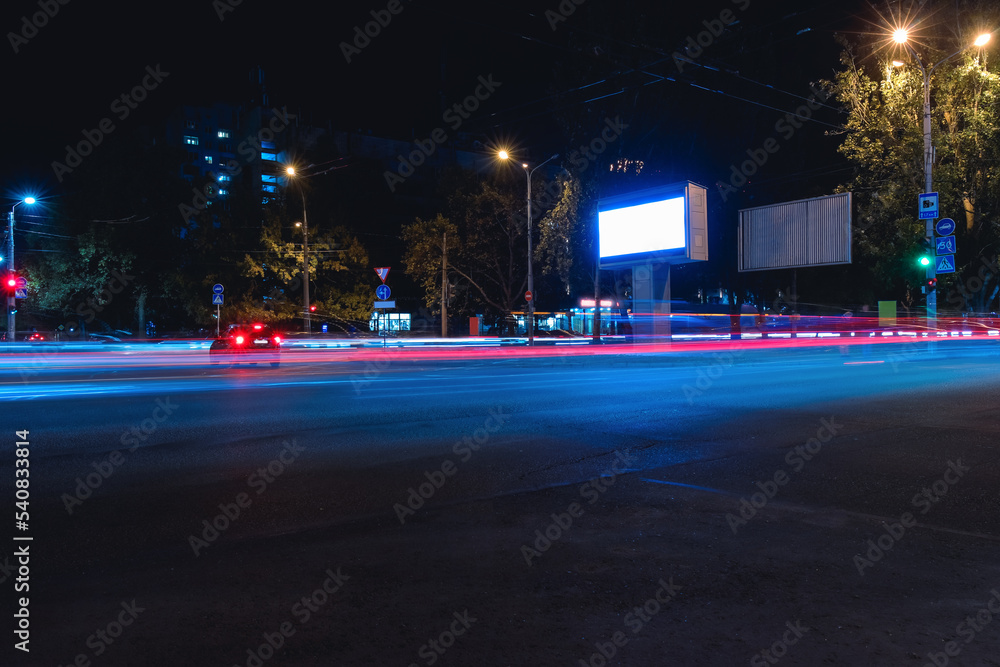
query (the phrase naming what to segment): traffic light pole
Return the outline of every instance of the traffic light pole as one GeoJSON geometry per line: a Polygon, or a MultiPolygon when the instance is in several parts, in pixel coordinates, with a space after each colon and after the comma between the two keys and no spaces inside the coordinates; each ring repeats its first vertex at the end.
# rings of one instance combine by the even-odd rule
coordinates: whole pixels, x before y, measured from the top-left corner
{"type": "MultiPolygon", "coordinates": [[[[12,343],[16,340],[15,306],[16,302],[15,295],[11,293],[7,297],[7,339],[8,343],[12,343]]],[[[12,208],[9,214],[8,225],[8,234],[9,238],[7,272],[8,274],[13,275],[14,263],[14,208],[12,208]]]]}
{"type": "MultiPolygon", "coordinates": [[[[924,117],[923,121],[924,149],[925,193],[932,193],[933,150],[931,136],[930,72],[920,64],[924,77],[924,102],[923,107],[924,117]]],[[[936,327],[936,314],[937,308],[936,287],[932,281],[936,280],[936,253],[931,255],[931,261],[926,270],[926,282],[928,286],[926,298],[926,322],[929,335],[936,327]]],[[[934,219],[926,219],[926,237],[933,247],[934,239],[934,219]]],[[[916,62],[920,63],[919,57],[916,62]]]]}

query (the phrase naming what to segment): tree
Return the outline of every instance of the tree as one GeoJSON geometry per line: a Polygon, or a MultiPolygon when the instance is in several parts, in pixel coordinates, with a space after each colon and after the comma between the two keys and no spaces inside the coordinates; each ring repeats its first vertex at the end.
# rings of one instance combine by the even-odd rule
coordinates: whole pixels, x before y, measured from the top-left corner
{"type": "Polygon", "coordinates": [[[407,248],[403,259],[406,272],[423,288],[425,304],[433,314],[440,314],[442,293],[441,272],[447,243],[448,259],[449,263],[454,261],[460,254],[459,234],[457,226],[439,213],[433,220],[423,220],[418,217],[414,222],[403,227],[402,236],[407,248]]]}

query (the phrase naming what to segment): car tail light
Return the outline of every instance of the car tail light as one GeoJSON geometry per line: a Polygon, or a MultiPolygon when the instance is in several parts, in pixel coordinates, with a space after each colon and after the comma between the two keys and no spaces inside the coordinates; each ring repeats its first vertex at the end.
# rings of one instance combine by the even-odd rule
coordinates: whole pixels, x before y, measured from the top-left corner
{"type": "Polygon", "coordinates": [[[253,328],[255,331],[258,330],[262,329],[262,325],[260,324],[255,324],[254,323],[253,328]]]}
{"type": "Polygon", "coordinates": [[[280,346],[281,340],[280,336],[274,336],[274,338],[273,339],[275,344],[279,344],[280,346]]]}
{"type": "Polygon", "coordinates": [[[235,339],[236,344],[241,346],[244,342],[244,337],[241,335],[237,335],[235,339]]]}

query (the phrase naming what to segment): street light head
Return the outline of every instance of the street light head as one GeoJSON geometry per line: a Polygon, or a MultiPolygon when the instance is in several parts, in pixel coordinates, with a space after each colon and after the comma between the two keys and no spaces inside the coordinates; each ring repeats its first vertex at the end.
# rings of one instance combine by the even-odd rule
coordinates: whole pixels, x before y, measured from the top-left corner
{"type": "Polygon", "coordinates": [[[986,33],[979,35],[976,39],[974,43],[975,46],[980,47],[984,46],[990,41],[991,37],[991,33],[986,33]]]}
{"type": "Polygon", "coordinates": [[[286,173],[290,176],[295,176],[296,172],[295,168],[290,166],[286,168],[286,173]]]}
{"type": "Polygon", "coordinates": [[[522,163],[521,167],[522,166],[525,170],[526,169],[530,166],[526,163],[522,163]]]}
{"type": "Polygon", "coordinates": [[[31,205],[35,203],[36,203],[36,199],[33,197],[28,197],[24,198],[23,202],[26,204],[31,205]]]}
{"type": "Polygon", "coordinates": [[[504,160],[508,160],[510,157],[508,151],[504,150],[500,150],[497,155],[500,159],[504,160]]]}
{"type": "Polygon", "coordinates": [[[295,222],[294,225],[296,227],[301,227],[302,225],[302,223],[300,222],[295,222]]]}
{"type": "Polygon", "coordinates": [[[898,44],[905,44],[908,40],[908,30],[900,28],[896,30],[893,34],[893,40],[898,44]]]}
{"type": "Polygon", "coordinates": [[[897,60],[893,60],[891,63],[892,67],[901,67],[905,65],[905,63],[901,61],[897,60]]]}

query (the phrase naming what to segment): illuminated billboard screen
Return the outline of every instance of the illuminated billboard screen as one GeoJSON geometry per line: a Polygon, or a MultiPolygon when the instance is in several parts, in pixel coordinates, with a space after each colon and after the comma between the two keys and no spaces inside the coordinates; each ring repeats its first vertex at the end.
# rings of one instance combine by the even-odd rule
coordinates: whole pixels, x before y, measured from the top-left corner
{"type": "Polygon", "coordinates": [[[598,225],[600,262],[601,268],[617,268],[650,261],[671,262],[682,262],[707,259],[705,188],[686,182],[669,186],[640,191],[602,200],[598,212],[598,225]]]}
{"type": "Polygon", "coordinates": [[[675,198],[599,212],[600,256],[604,258],[667,250],[683,249],[685,245],[684,216],[684,196],[675,198]]]}

